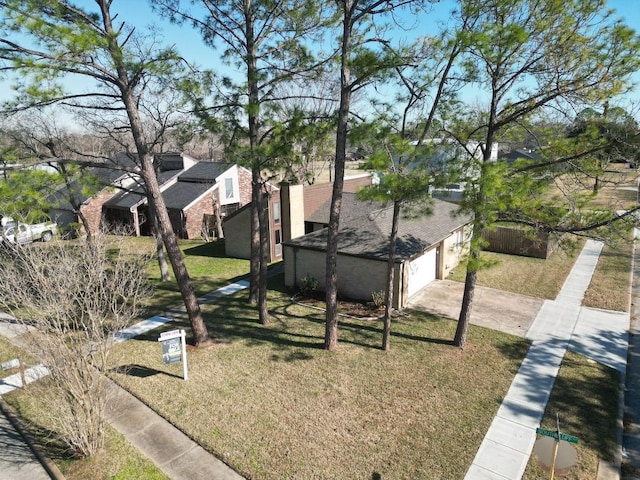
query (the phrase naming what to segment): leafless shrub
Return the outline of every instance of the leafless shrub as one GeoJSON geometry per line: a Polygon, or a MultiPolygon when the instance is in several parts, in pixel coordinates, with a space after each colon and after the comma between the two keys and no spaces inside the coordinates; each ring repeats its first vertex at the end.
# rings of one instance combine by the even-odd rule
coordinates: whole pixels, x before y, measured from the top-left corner
{"type": "Polygon", "coordinates": [[[25,343],[27,349],[49,369],[51,378],[41,399],[46,402],[51,425],[75,456],[90,456],[103,446],[106,392],[104,374],[112,345],[111,338],[115,332],[131,324],[142,312],[143,300],[151,293],[145,275],[150,257],[114,248],[114,242],[99,236],[90,242],[57,242],[53,244],[36,244],[10,251],[4,258],[0,278],[0,308],[5,309],[20,321],[33,326],[25,343]]]}

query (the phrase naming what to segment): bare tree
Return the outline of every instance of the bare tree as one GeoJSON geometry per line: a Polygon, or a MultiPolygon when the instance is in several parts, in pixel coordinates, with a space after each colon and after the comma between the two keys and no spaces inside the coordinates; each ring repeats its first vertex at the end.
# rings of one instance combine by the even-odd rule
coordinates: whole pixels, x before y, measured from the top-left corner
{"type": "Polygon", "coordinates": [[[141,314],[144,303],[150,292],[145,273],[151,257],[127,251],[121,248],[108,251],[107,238],[97,235],[92,242],[37,244],[26,247],[16,247],[2,256],[3,272],[0,276],[0,306],[30,328],[22,346],[48,369],[51,377],[42,388],[37,390],[37,398],[47,406],[43,409],[60,438],[74,454],[83,457],[93,455],[104,444],[105,406],[106,398],[104,373],[107,368],[113,342],[110,341],[114,333],[128,326],[141,314]]]}

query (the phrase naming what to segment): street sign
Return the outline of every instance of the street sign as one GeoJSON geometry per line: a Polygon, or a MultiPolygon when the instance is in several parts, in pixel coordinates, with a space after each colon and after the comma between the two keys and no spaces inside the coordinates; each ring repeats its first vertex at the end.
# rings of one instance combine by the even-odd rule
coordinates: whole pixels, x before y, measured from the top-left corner
{"type": "Polygon", "coordinates": [[[557,430],[552,430],[537,428],[536,431],[537,434],[553,438],[556,440],[561,440],[569,443],[578,444],[579,439],[577,437],[563,433],[558,434],[557,430]]]}

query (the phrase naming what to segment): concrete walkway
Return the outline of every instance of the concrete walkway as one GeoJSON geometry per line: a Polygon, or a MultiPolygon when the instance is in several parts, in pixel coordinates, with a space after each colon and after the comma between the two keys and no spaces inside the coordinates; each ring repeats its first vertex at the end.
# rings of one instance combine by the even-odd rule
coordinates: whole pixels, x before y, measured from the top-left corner
{"type": "MultiPolygon", "coordinates": [[[[624,376],[626,370],[629,318],[627,313],[598,310],[581,307],[581,303],[594,271],[602,248],[602,243],[588,240],[556,299],[544,302],[526,336],[532,344],[503,401],[464,479],[471,480],[519,480],[524,472],[536,439],[536,429],[540,424],[564,354],[569,349],[616,369],[624,376]]],[[[598,479],[617,478],[611,468],[602,468],[598,479]]]]}
{"type": "Polygon", "coordinates": [[[0,414],[0,479],[15,480],[50,480],[51,477],[19,433],[4,414],[0,414]]]}
{"type": "MultiPolygon", "coordinates": [[[[41,461],[36,455],[11,419],[10,413],[3,409],[4,404],[0,402],[0,479],[23,480],[48,480],[55,477],[50,474],[41,461]]],[[[26,332],[26,327],[12,321],[12,317],[0,311],[0,335],[8,339],[13,343],[19,343],[18,338],[26,332]]],[[[22,387],[22,380],[20,374],[12,374],[0,380],[0,396],[16,388],[22,387]]],[[[46,369],[39,368],[25,370],[25,380],[29,382],[37,379],[46,374],[46,369]]]]}

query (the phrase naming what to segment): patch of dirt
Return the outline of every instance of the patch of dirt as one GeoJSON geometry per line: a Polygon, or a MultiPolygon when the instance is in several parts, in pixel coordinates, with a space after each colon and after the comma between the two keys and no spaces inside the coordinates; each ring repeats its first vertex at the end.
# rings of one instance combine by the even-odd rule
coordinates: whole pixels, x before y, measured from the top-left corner
{"type": "MultiPolygon", "coordinates": [[[[350,299],[338,298],[338,313],[358,318],[370,318],[382,316],[384,312],[384,306],[377,306],[372,302],[359,301],[350,299]]],[[[326,306],[325,296],[324,292],[312,292],[304,294],[300,293],[294,295],[293,300],[301,304],[324,310],[326,306]]]]}

